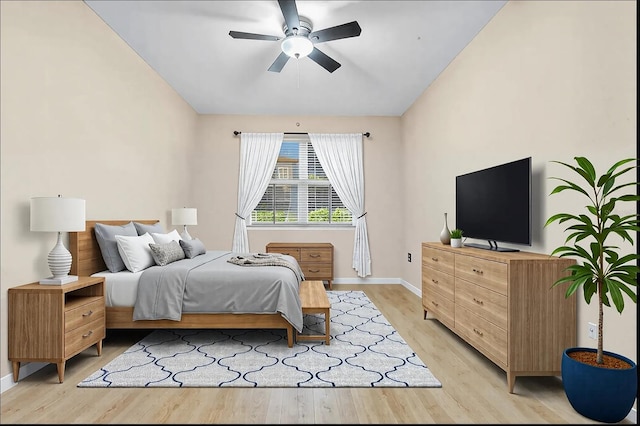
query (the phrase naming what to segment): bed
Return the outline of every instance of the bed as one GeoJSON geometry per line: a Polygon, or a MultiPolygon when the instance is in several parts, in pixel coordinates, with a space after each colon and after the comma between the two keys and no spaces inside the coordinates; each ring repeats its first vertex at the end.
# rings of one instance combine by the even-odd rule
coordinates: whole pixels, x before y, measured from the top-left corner
{"type": "MultiPolygon", "coordinates": [[[[293,347],[294,335],[294,326],[281,312],[249,313],[234,313],[218,312],[212,313],[182,312],[180,320],[164,319],[142,320],[134,320],[134,306],[129,302],[118,301],[116,296],[110,296],[109,290],[110,282],[135,282],[142,272],[127,272],[120,274],[106,274],[107,299],[106,314],[106,329],[152,329],[175,328],[196,328],[207,329],[212,328],[225,329],[284,329],[287,333],[287,343],[289,347],[293,347]]],[[[106,268],[95,233],[95,223],[101,223],[107,225],[124,225],[133,221],[129,220],[96,220],[86,222],[85,232],[69,232],[69,246],[73,259],[71,274],[81,276],[104,275],[106,268]]],[[[257,268],[230,265],[247,271],[247,276],[251,276],[250,271],[254,273],[257,268]]],[[[137,223],[152,225],[159,220],[132,220],[137,223]]],[[[280,270],[286,271],[288,268],[270,267],[280,270]]],[[[126,300],[129,296],[117,296],[126,300]]],[[[132,292],[130,284],[128,292],[132,292]]]]}

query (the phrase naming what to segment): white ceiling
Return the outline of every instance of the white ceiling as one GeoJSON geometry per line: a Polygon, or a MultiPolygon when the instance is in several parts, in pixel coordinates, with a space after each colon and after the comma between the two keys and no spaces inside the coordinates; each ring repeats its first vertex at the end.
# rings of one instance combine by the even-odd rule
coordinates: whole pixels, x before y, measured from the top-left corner
{"type": "Polygon", "coordinates": [[[506,2],[502,0],[396,1],[297,1],[299,15],[309,18],[315,31],[357,20],[362,29],[361,36],[319,43],[316,47],[340,63],[341,67],[331,74],[309,58],[290,59],[280,74],[267,71],[280,52],[280,41],[234,39],[229,36],[230,30],[243,32],[282,36],[283,16],[276,0],[246,1],[139,1],[85,0],[86,4],[108,25],[200,114],[383,116],[400,116],[478,33],[506,2]]]}

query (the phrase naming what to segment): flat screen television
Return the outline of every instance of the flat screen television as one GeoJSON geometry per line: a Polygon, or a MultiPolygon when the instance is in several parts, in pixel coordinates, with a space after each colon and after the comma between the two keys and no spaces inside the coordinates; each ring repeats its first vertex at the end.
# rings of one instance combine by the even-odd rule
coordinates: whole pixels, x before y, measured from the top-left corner
{"type": "Polygon", "coordinates": [[[488,245],[470,243],[464,245],[498,251],[520,251],[512,248],[498,247],[497,241],[508,243],[531,245],[531,157],[529,157],[465,174],[456,176],[456,228],[462,229],[464,238],[483,239],[488,241],[488,245]]]}

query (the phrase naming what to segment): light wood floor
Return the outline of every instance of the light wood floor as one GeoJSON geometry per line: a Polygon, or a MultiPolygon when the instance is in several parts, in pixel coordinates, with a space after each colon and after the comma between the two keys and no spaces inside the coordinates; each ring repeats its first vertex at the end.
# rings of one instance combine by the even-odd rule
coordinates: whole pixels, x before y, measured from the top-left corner
{"type": "Polygon", "coordinates": [[[29,376],[1,395],[1,423],[85,423],[135,423],[144,424],[167,423],[262,423],[270,424],[293,423],[485,423],[496,424],[519,423],[595,423],[575,412],[567,400],[558,377],[517,377],[514,394],[508,394],[505,373],[434,319],[424,320],[420,299],[401,285],[334,285],[333,290],[363,290],[384,315],[442,383],[442,388],[378,389],[363,388],[311,389],[285,388],[247,388],[121,389],[77,388],[76,384],[110,361],[149,332],[120,330],[108,332],[101,357],[96,356],[94,347],[67,361],[64,384],[58,384],[55,366],[50,365],[29,376]]]}

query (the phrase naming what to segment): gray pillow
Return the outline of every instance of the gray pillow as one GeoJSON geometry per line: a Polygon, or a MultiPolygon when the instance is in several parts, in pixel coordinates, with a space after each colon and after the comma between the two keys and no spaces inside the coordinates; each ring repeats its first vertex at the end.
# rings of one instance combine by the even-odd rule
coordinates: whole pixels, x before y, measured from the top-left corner
{"type": "Polygon", "coordinates": [[[129,223],[121,226],[115,225],[108,225],[100,223],[95,223],[95,235],[102,254],[103,259],[108,270],[113,273],[127,269],[118,251],[115,235],[138,236],[136,229],[132,221],[129,223]]]}
{"type": "Polygon", "coordinates": [[[153,258],[156,264],[160,266],[164,266],[168,264],[185,258],[185,254],[183,250],[180,245],[177,241],[170,241],[169,243],[159,244],[149,243],[149,247],[150,247],[153,258]]]}
{"type": "Polygon", "coordinates": [[[206,249],[204,245],[198,238],[195,238],[191,240],[180,240],[179,243],[183,250],[186,257],[190,259],[202,254],[206,253],[206,249]]]}
{"type": "Polygon", "coordinates": [[[137,235],[141,236],[148,232],[149,234],[156,233],[165,233],[164,227],[159,223],[161,222],[157,222],[151,225],[145,224],[138,222],[133,222],[137,232],[137,235]]]}

